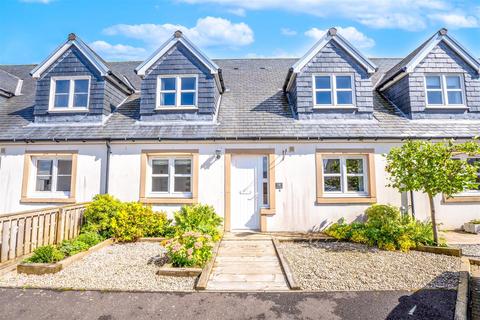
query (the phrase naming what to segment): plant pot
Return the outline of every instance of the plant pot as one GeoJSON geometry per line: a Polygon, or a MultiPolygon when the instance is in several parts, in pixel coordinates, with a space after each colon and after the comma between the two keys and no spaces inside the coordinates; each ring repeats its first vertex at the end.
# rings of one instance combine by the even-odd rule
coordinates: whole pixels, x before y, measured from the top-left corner
{"type": "Polygon", "coordinates": [[[478,234],[480,233],[480,224],[468,223],[464,223],[463,227],[465,232],[471,233],[478,234]]]}

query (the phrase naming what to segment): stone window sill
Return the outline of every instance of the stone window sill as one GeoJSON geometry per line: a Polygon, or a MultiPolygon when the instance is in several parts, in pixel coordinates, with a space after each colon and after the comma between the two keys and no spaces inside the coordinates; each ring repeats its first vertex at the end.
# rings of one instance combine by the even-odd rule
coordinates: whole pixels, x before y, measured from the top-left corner
{"type": "Polygon", "coordinates": [[[317,197],[316,202],[318,204],[369,204],[376,203],[377,201],[376,197],[317,197]]]}

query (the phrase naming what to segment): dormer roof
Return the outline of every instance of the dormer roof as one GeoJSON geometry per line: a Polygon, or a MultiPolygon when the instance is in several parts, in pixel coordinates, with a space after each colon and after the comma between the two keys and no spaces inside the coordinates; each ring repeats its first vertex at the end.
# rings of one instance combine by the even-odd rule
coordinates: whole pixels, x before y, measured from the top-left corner
{"type": "Polygon", "coordinates": [[[369,74],[373,74],[377,69],[376,65],[370,60],[366,57],[350,43],[343,37],[338,33],[336,28],[330,28],[324,36],[301,58],[291,67],[284,85],[284,90],[288,90],[290,86],[291,82],[300,71],[330,42],[333,41],[337,44],[343,49],[363,67],[369,74]]]}
{"type": "Polygon", "coordinates": [[[23,80],[1,69],[0,70],[0,96],[7,97],[7,98],[18,95],[21,93],[22,83],[23,85],[23,80]]]}
{"type": "Polygon", "coordinates": [[[454,39],[448,35],[448,31],[446,28],[442,28],[433,35],[387,72],[380,83],[378,87],[381,91],[386,89],[409,73],[413,72],[419,63],[442,41],[447,45],[478,73],[480,72],[480,61],[471,54],[470,52],[454,39]]]}
{"type": "Polygon", "coordinates": [[[133,93],[134,89],[126,78],[122,75],[117,74],[113,72],[107,62],[106,62],[76,35],[74,33],[70,33],[65,43],[60,46],[41,63],[34,68],[30,73],[33,78],[36,79],[41,78],[45,71],[53,64],[68,50],[73,46],[80,51],[85,58],[96,68],[102,77],[111,78],[114,82],[119,83],[125,87],[129,93],[133,93]]]}
{"type": "Polygon", "coordinates": [[[142,77],[146,75],[151,66],[167,53],[169,50],[179,43],[185,46],[204,66],[208,68],[211,74],[214,75],[218,87],[221,92],[225,91],[221,70],[216,64],[203,53],[179,30],[177,30],[170,39],[169,39],[163,44],[146,60],[139,65],[135,70],[138,75],[142,77]]]}

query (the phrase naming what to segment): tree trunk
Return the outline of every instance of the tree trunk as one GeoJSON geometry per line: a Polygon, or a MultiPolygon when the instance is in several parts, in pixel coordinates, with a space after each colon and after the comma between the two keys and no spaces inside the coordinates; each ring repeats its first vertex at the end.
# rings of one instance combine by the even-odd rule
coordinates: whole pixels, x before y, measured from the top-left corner
{"type": "Polygon", "coordinates": [[[436,221],[435,208],[433,196],[429,194],[429,196],[428,194],[430,204],[431,216],[432,225],[434,241],[435,245],[438,245],[438,231],[436,221]]]}

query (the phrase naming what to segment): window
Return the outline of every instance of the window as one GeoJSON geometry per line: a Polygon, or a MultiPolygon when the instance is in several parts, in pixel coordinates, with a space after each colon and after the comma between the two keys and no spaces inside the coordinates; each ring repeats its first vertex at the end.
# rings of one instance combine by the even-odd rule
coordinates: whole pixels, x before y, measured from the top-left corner
{"type": "Polygon", "coordinates": [[[187,75],[189,76],[159,76],[158,80],[157,107],[161,108],[191,107],[190,108],[196,107],[197,101],[197,76],[187,75]]]}
{"type": "Polygon", "coordinates": [[[192,192],[192,159],[188,158],[151,158],[151,193],[154,194],[169,196],[170,195],[190,196],[192,192]]]}
{"type": "MultiPolygon", "coordinates": [[[[459,159],[466,160],[469,164],[477,166],[478,169],[477,174],[477,183],[480,183],[480,156],[474,157],[468,157],[465,155],[460,155],[462,156],[455,157],[455,159],[459,159]]],[[[465,190],[465,191],[461,193],[456,195],[457,196],[462,196],[466,197],[471,196],[476,196],[480,195],[480,185],[475,189],[465,190]]]]}
{"type": "Polygon", "coordinates": [[[314,105],[315,107],[330,106],[353,106],[353,77],[350,75],[317,75],[313,77],[314,105]]]}
{"type": "Polygon", "coordinates": [[[51,77],[51,89],[49,109],[52,110],[68,111],[83,110],[88,109],[89,99],[90,77],[86,76],[82,77],[51,77]]]}
{"type": "Polygon", "coordinates": [[[323,159],[323,178],[324,176],[323,190],[326,194],[330,193],[335,194],[349,194],[366,195],[366,177],[365,173],[366,171],[365,164],[366,162],[365,157],[343,157],[327,157],[323,159]]]}
{"type": "Polygon", "coordinates": [[[459,75],[431,75],[425,76],[427,106],[437,106],[456,105],[460,106],[464,105],[463,78],[459,75]]]}
{"type": "Polygon", "coordinates": [[[34,160],[36,172],[35,175],[35,192],[61,192],[67,194],[71,191],[72,165],[72,159],[46,158],[35,158],[34,160]]]}
{"type": "Polygon", "coordinates": [[[264,207],[268,207],[269,205],[269,181],[268,170],[269,172],[268,157],[263,155],[262,160],[262,206],[264,207]]]}
{"type": "Polygon", "coordinates": [[[376,202],[375,176],[374,161],[375,154],[373,149],[361,149],[349,151],[340,149],[317,149],[316,154],[316,177],[317,186],[316,191],[317,204],[328,203],[372,203],[376,202]]]}

